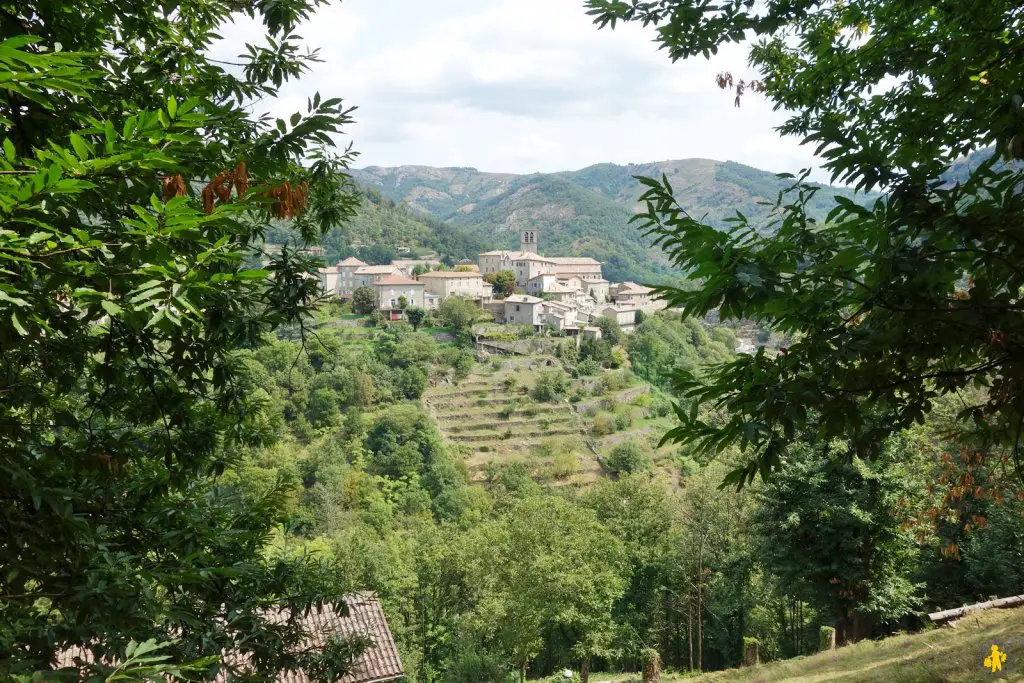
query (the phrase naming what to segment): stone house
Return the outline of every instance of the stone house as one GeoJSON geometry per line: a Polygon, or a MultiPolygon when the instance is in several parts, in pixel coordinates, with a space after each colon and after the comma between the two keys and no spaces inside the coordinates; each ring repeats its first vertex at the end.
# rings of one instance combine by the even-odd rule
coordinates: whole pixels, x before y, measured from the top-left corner
{"type": "Polygon", "coordinates": [[[351,298],[353,290],[357,287],[355,273],[357,269],[368,266],[356,257],[348,257],[335,265],[318,269],[318,273],[322,289],[325,294],[332,295],[341,298],[351,298]]]}
{"type": "Polygon", "coordinates": [[[529,295],[538,296],[542,293],[548,292],[553,285],[558,282],[557,277],[554,273],[549,272],[545,272],[537,275],[528,280],[524,288],[529,295]]]}
{"type": "Polygon", "coordinates": [[[602,277],[597,279],[590,279],[582,282],[581,286],[586,293],[598,304],[603,304],[611,301],[610,292],[610,282],[602,277]]]}
{"type": "Polygon", "coordinates": [[[573,305],[566,304],[558,301],[546,301],[541,307],[543,311],[542,316],[543,324],[559,332],[568,332],[574,334],[578,332],[577,317],[577,308],[573,305]]]}
{"type": "Polygon", "coordinates": [[[376,305],[378,310],[389,313],[392,320],[402,319],[402,311],[401,300],[404,296],[406,307],[425,307],[424,294],[424,285],[418,281],[396,274],[376,280],[372,285],[376,294],[376,305]]]}
{"type": "Polygon", "coordinates": [[[600,316],[608,317],[614,319],[625,332],[632,332],[636,323],[636,314],[637,308],[620,304],[611,304],[599,308],[598,312],[600,316]]]}
{"type": "Polygon", "coordinates": [[[667,307],[665,302],[653,296],[654,289],[629,281],[611,287],[611,298],[617,304],[628,306],[641,310],[649,314],[667,307]]]}
{"type": "Polygon", "coordinates": [[[527,295],[512,295],[504,300],[505,322],[509,324],[521,324],[530,325],[537,331],[544,323],[544,299],[527,295]]]}
{"type": "Polygon", "coordinates": [[[323,267],[318,269],[318,275],[320,282],[320,289],[326,295],[340,296],[339,286],[340,274],[340,264],[335,266],[323,267]]]}
{"type": "Polygon", "coordinates": [[[352,298],[353,289],[357,288],[355,270],[368,265],[359,259],[354,257],[348,257],[339,263],[337,267],[339,272],[338,296],[344,299],[352,298]]]}
{"type": "Polygon", "coordinates": [[[352,281],[352,290],[365,286],[371,286],[381,279],[392,276],[400,276],[401,274],[395,266],[391,265],[362,265],[354,269],[352,281]]]}
{"type": "Polygon", "coordinates": [[[421,274],[418,279],[425,286],[425,291],[438,296],[442,299],[453,296],[458,296],[473,300],[485,301],[492,298],[493,288],[491,284],[484,282],[482,274],[478,272],[435,271],[421,274]]]}

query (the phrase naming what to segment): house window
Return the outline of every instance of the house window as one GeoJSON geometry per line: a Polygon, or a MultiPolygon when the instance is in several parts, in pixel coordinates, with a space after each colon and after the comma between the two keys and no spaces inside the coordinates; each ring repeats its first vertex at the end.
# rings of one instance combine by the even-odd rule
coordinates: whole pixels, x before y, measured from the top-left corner
{"type": "Polygon", "coordinates": [[[517,312],[520,311],[520,305],[517,304],[515,307],[515,309],[517,312]]]}

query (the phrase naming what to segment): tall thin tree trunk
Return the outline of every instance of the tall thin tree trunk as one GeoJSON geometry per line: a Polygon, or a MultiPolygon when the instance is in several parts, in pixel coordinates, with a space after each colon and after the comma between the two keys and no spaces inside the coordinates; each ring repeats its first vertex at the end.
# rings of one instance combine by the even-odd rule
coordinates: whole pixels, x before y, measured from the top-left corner
{"type": "Polygon", "coordinates": [[[703,575],[703,555],[705,535],[702,531],[698,553],[697,592],[697,618],[698,640],[698,652],[697,667],[698,671],[703,671],[703,661],[702,657],[703,643],[702,620],[702,613],[703,603],[702,599],[703,575]]]}
{"type": "Polygon", "coordinates": [[[693,648],[693,597],[691,592],[688,596],[688,631],[687,629],[689,645],[689,670],[693,671],[694,667],[693,648]]]}
{"type": "Polygon", "coordinates": [[[580,675],[581,683],[589,683],[589,678],[591,658],[588,654],[584,658],[581,663],[581,668],[580,675]]]}

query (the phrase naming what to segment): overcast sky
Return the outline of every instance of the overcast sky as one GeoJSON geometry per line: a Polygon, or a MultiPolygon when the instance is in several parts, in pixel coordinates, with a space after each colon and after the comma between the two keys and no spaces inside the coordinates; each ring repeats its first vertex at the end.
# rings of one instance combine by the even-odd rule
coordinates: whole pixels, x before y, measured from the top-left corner
{"type": "MultiPolygon", "coordinates": [[[[714,75],[723,69],[746,75],[745,51],[736,45],[710,58],[672,64],[652,41],[654,31],[634,26],[598,31],[578,0],[335,0],[299,31],[310,46],[319,47],[324,61],[302,80],[283,89],[279,101],[261,104],[280,116],[304,108],[306,96],[318,90],[324,98],[338,96],[359,107],[350,136],[360,154],[356,166],[420,164],[436,166],[472,166],[481,170],[524,173],[577,169],[599,162],[631,163],[695,157],[737,161],[768,170],[795,172],[815,162],[810,150],[772,130],[784,118],[756,95],[745,98],[742,108],[733,108],[731,96],[714,85],[714,75]]],[[[226,28],[218,56],[234,56],[242,42],[262,40],[258,26],[240,23],[226,28]]]]}

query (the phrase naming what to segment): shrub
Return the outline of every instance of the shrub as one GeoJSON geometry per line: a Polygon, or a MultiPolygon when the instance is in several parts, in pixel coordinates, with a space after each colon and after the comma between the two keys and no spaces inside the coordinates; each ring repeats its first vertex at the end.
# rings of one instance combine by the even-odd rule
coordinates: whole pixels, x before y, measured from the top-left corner
{"type": "Polygon", "coordinates": [[[554,458],[551,464],[551,471],[554,477],[559,479],[571,476],[578,469],[578,458],[576,454],[570,451],[557,454],[554,458]]]}
{"type": "Polygon", "coordinates": [[[533,396],[537,401],[552,402],[557,401],[565,395],[569,387],[569,380],[565,373],[561,371],[542,372],[538,378],[533,391],[533,396]]]}
{"type": "Polygon", "coordinates": [[[508,377],[503,380],[503,385],[506,390],[511,392],[515,390],[517,386],[517,381],[515,377],[508,377]]]}
{"type": "Polygon", "coordinates": [[[601,372],[602,368],[600,364],[592,358],[588,358],[578,363],[576,370],[579,375],[584,376],[595,375],[601,372]]]}
{"type": "Polygon", "coordinates": [[[624,442],[615,446],[605,461],[605,465],[609,472],[616,474],[630,473],[653,468],[653,463],[650,454],[646,449],[634,442],[624,442]]]}
{"type": "Polygon", "coordinates": [[[632,419],[629,413],[621,413],[615,416],[615,427],[616,431],[626,431],[632,424],[632,419]]]}
{"type": "Polygon", "coordinates": [[[376,291],[371,287],[363,286],[354,290],[352,303],[353,309],[356,313],[366,314],[374,311],[376,307],[376,291]]]}
{"type": "Polygon", "coordinates": [[[565,670],[563,671],[559,671],[553,674],[547,681],[547,683],[580,683],[581,680],[579,674],[570,670],[565,670]]]}
{"type": "Polygon", "coordinates": [[[613,416],[606,414],[600,414],[594,420],[593,428],[592,430],[594,434],[602,436],[612,434],[615,430],[615,420],[613,416]]]}
{"type": "Polygon", "coordinates": [[[647,407],[651,405],[653,399],[649,393],[643,393],[635,397],[631,404],[640,407],[647,407]]]}
{"type": "Polygon", "coordinates": [[[475,650],[459,652],[449,667],[443,679],[445,683],[506,683],[509,678],[509,669],[501,657],[475,650]]]}
{"type": "Polygon", "coordinates": [[[507,402],[499,414],[503,419],[509,419],[516,411],[519,407],[519,399],[514,399],[507,402]]]}
{"type": "Polygon", "coordinates": [[[672,412],[671,402],[665,397],[659,394],[652,399],[648,411],[648,415],[652,417],[664,417],[668,415],[672,412]]]}

